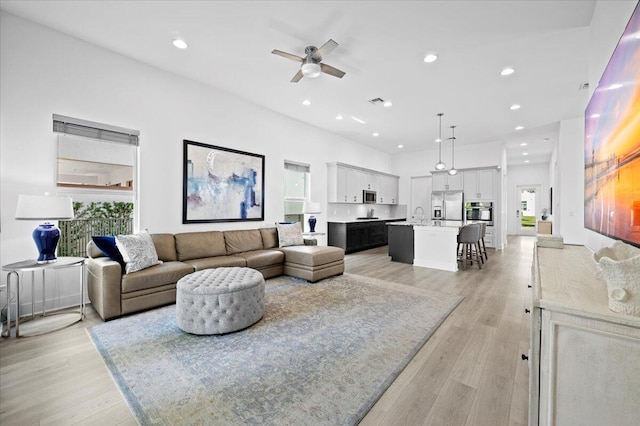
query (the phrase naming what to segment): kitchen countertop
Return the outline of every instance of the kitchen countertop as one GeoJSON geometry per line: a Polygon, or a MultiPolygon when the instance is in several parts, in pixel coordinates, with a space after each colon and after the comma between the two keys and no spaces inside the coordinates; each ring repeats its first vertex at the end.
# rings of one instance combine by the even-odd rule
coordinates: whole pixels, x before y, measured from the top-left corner
{"type": "Polygon", "coordinates": [[[330,219],[326,222],[331,223],[345,223],[379,222],[383,222],[400,220],[405,221],[407,217],[395,217],[391,218],[383,218],[361,219],[350,218],[342,219],[330,219]]]}
{"type": "Polygon", "coordinates": [[[451,221],[425,220],[421,222],[419,221],[411,221],[393,222],[389,225],[402,226],[427,227],[440,227],[455,228],[459,228],[466,223],[462,221],[451,221]]]}

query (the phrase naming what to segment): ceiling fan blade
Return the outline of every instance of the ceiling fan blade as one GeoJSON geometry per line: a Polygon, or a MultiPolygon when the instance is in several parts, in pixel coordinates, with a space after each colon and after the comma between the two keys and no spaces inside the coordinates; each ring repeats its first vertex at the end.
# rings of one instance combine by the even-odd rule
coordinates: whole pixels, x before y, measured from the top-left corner
{"type": "Polygon", "coordinates": [[[275,49],[271,52],[274,54],[293,60],[297,62],[302,62],[305,60],[302,57],[285,52],[275,49]]]}
{"type": "Polygon", "coordinates": [[[323,63],[320,64],[321,70],[322,72],[336,77],[341,78],[345,75],[345,72],[331,66],[330,66],[323,63]]]}
{"type": "Polygon", "coordinates": [[[292,79],[290,82],[295,83],[299,82],[303,77],[304,76],[301,69],[296,74],[292,79]]]}
{"type": "Polygon", "coordinates": [[[325,44],[315,51],[314,56],[316,56],[323,57],[328,54],[335,49],[338,45],[338,43],[331,39],[329,39],[325,44]]]}

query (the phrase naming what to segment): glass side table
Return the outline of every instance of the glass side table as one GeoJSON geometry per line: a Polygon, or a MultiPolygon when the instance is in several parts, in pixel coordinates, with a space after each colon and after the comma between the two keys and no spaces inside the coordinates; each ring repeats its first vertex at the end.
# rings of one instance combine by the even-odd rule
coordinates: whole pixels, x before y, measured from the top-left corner
{"type": "Polygon", "coordinates": [[[60,329],[84,319],[85,309],[84,295],[85,281],[85,257],[59,257],[55,263],[39,264],[34,260],[27,260],[2,266],[2,271],[8,271],[7,278],[7,325],[3,324],[2,337],[11,337],[11,276],[15,277],[16,310],[15,329],[15,336],[34,336],[60,329]],[[47,314],[45,293],[46,283],[46,270],[60,270],[74,267],[78,267],[81,273],[80,288],[80,301],[78,310],[61,309],[47,314]],[[31,272],[31,319],[24,322],[22,331],[20,327],[20,282],[25,272],[31,272]],[[41,272],[42,292],[42,314],[37,318],[35,314],[35,274],[41,272]]]}

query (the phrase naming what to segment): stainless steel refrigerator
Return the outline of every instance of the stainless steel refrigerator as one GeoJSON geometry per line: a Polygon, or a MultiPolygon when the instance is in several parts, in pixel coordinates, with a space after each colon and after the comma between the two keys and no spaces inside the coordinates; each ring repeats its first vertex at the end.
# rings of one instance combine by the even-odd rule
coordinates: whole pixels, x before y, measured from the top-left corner
{"type": "Polygon", "coordinates": [[[462,221],[464,216],[464,208],[463,191],[434,191],[432,194],[432,220],[462,221]]]}

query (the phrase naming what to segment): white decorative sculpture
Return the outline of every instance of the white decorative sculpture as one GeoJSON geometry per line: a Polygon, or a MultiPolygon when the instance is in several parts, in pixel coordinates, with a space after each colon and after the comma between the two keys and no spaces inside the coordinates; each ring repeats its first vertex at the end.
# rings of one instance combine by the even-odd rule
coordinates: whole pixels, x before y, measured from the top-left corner
{"type": "Polygon", "coordinates": [[[629,315],[640,316],[640,249],[620,241],[616,241],[611,247],[601,249],[596,253],[594,253],[594,258],[601,270],[596,274],[598,278],[606,281],[607,285],[609,302],[608,307],[612,311],[629,315]]]}

